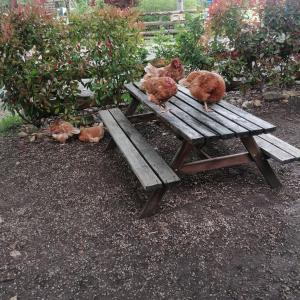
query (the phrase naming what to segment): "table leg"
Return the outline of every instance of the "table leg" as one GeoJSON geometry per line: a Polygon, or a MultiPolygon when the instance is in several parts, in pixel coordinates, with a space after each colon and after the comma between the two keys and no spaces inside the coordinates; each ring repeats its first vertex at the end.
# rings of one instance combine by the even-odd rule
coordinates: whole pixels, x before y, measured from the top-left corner
{"type": "Polygon", "coordinates": [[[194,146],[186,141],[183,141],[182,145],[180,147],[174,157],[171,164],[171,167],[177,172],[184,163],[184,161],[185,159],[192,150],[194,146]]]}
{"type": "Polygon", "coordinates": [[[129,105],[125,113],[126,116],[129,116],[134,114],[137,108],[140,103],[138,99],[134,98],[133,99],[129,105]]]}
{"type": "Polygon", "coordinates": [[[245,147],[248,151],[260,171],[269,185],[273,188],[275,188],[281,186],[281,184],[275,173],[260,149],[256,143],[253,137],[242,137],[241,140],[245,147]]]}
{"type": "Polygon", "coordinates": [[[147,201],[143,208],[141,213],[140,216],[141,218],[148,217],[152,215],[156,212],[159,207],[160,201],[161,203],[162,198],[166,192],[167,191],[167,187],[165,186],[161,188],[153,192],[153,193],[147,201]]]}
{"type": "MultiPolygon", "coordinates": [[[[126,116],[129,116],[134,114],[137,108],[140,103],[137,99],[133,98],[133,99],[129,105],[125,113],[126,116]]],[[[116,145],[113,139],[111,137],[105,149],[105,151],[114,149],[116,145]]]]}

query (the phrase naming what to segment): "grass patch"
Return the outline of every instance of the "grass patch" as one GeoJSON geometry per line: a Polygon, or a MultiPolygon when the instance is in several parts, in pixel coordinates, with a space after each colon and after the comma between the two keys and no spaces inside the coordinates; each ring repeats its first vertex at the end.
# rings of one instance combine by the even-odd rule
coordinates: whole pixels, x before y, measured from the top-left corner
{"type": "Polygon", "coordinates": [[[0,135],[4,135],[6,134],[14,131],[21,126],[22,122],[21,118],[19,116],[15,115],[9,115],[5,117],[1,119],[0,120],[0,135]]]}

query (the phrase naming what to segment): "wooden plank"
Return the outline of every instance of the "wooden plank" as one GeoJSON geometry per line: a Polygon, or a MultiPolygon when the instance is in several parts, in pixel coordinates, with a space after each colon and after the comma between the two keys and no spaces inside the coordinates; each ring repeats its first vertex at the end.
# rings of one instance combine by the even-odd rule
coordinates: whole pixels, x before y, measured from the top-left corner
{"type": "Polygon", "coordinates": [[[165,29],[162,31],[157,30],[155,31],[149,31],[141,32],[140,34],[146,37],[149,36],[153,36],[161,32],[162,33],[168,35],[166,34],[172,35],[170,34],[175,34],[179,31],[175,29],[165,29]]]}
{"type": "Polygon", "coordinates": [[[128,116],[127,119],[130,120],[131,123],[142,123],[156,120],[157,119],[155,114],[152,112],[146,112],[148,113],[137,114],[128,116]]]}
{"type": "Polygon", "coordinates": [[[217,104],[229,110],[238,115],[264,129],[264,132],[271,132],[275,130],[276,128],[276,126],[260,118],[256,117],[256,116],[245,111],[223,100],[217,104]]]}
{"type": "Polygon", "coordinates": [[[185,20],[178,20],[174,21],[155,21],[143,22],[145,27],[148,28],[146,27],[159,26],[173,26],[178,24],[182,24],[186,22],[185,20]]]}
{"type": "Polygon", "coordinates": [[[201,113],[217,122],[223,126],[234,132],[237,137],[245,136],[249,136],[250,134],[249,130],[237,124],[217,113],[213,111],[211,112],[206,112],[203,106],[200,102],[196,100],[192,97],[185,94],[179,91],[176,96],[176,97],[180,99],[189,105],[193,107],[201,113]]]}
{"type": "Polygon", "coordinates": [[[291,162],[295,160],[295,157],[292,155],[282,150],[276,146],[272,144],[258,136],[254,137],[254,138],[257,144],[262,150],[266,155],[282,163],[287,163],[291,162]]]}
{"type": "Polygon", "coordinates": [[[194,13],[198,12],[197,9],[187,9],[189,10],[179,11],[168,11],[154,12],[150,12],[142,13],[141,16],[164,16],[176,14],[194,13]]]}
{"type": "Polygon", "coordinates": [[[234,132],[223,126],[217,122],[208,117],[189,105],[177,98],[171,98],[170,102],[175,105],[183,111],[185,112],[197,120],[205,125],[212,130],[216,132],[223,138],[230,138],[234,136],[234,132]]]}
{"type": "Polygon", "coordinates": [[[212,140],[218,139],[219,135],[217,134],[209,128],[201,123],[199,121],[180,109],[176,106],[170,102],[168,102],[166,106],[170,111],[174,115],[179,118],[201,134],[207,139],[212,140]]]}
{"type": "Polygon", "coordinates": [[[215,158],[211,158],[199,161],[188,163],[182,166],[179,170],[180,173],[188,174],[191,175],[196,174],[199,172],[216,169],[235,166],[238,165],[251,163],[252,159],[249,153],[247,152],[238,154],[224,156],[215,158]]]}
{"type": "Polygon", "coordinates": [[[251,133],[256,135],[264,132],[264,129],[235,114],[219,105],[215,105],[211,107],[214,111],[225,117],[229,119],[235,123],[251,131],[251,133]]]}
{"type": "Polygon", "coordinates": [[[152,147],[152,146],[148,144],[142,136],[132,125],[126,118],[120,110],[116,108],[109,110],[112,115],[122,129],[137,149],[147,162],[163,183],[168,184],[179,181],[180,179],[170,167],[152,147]]]}
{"type": "Polygon", "coordinates": [[[281,184],[275,173],[265,157],[264,156],[261,150],[252,136],[248,137],[242,137],[241,140],[245,147],[247,149],[253,160],[264,177],[267,183],[273,188],[279,187],[282,185],[281,184]]]}
{"type": "Polygon", "coordinates": [[[130,93],[134,97],[139,100],[153,110],[156,114],[158,118],[162,121],[168,126],[172,128],[174,132],[192,143],[198,143],[206,138],[196,131],[181,120],[169,112],[161,112],[159,106],[148,100],[148,96],[132,84],[126,84],[125,87],[130,93]]]}
{"type": "Polygon", "coordinates": [[[261,134],[263,135],[259,135],[259,137],[265,140],[279,148],[288,153],[292,155],[297,159],[300,159],[300,149],[297,148],[278,138],[273,135],[269,134],[261,134]]]}
{"type": "MultiPolygon", "coordinates": [[[[216,105],[218,105],[234,113],[239,116],[256,125],[264,129],[264,132],[270,132],[275,130],[276,126],[253,115],[229,103],[224,100],[222,100],[216,105]]],[[[190,95],[190,93],[188,89],[184,87],[180,86],[179,89],[182,92],[188,95],[190,95]]]]}
{"type": "Polygon", "coordinates": [[[162,186],[161,180],[157,176],[137,150],[132,144],[123,131],[116,122],[112,115],[108,111],[102,110],[104,111],[100,111],[100,115],[107,129],[132,169],[135,174],[138,178],[142,185],[145,190],[150,190],[158,188],[162,186]]]}

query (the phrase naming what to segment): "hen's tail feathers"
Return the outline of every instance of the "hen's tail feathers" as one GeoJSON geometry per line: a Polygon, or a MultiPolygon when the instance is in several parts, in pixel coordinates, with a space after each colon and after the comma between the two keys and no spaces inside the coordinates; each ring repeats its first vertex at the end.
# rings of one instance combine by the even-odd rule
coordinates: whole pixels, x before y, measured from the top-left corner
{"type": "Polygon", "coordinates": [[[152,74],[153,76],[156,72],[157,68],[152,65],[149,63],[148,64],[144,69],[147,74],[152,74]]]}
{"type": "Polygon", "coordinates": [[[188,82],[186,78],[181,79],[178,83],[180,84],[178,85],[181,85],[188,88],[190,86],[190,82],[188,82]]]}

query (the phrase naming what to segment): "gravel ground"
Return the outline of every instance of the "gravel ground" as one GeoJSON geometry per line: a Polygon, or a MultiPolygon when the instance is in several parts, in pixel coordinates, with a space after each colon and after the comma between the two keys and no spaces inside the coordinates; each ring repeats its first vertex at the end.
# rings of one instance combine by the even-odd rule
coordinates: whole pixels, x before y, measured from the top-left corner
{"type": "MultiPolygon", "coordinates": [[[[300,299],[300,184],[300,163],[295,163],[284,166],[272,162],[283,185],[282,189],[271,190],[266,184],[254,165],[212,171],[194,176],[186,176],[168,192],[164,199],[160,213],[151,218],[140,220],[137,216],[145,197],[134,176],[118,151],[104,153],[107,138],[98,145],[84,144],[74,140],[64,146],[51,142],[32,142],[12,136],[0,138],[0,299],[9,299],[15,296],[19,299],[274,299],[300,299]]],[[[253,112],[278,125],[277,135],[300,147],[300,114],[291,112],[287,105],[271,103],[253,112]]],[[[173,136],[155,124],[137,127],[166,160],[170,160],[179,141],[173,136]]],[[[213,153],[222,153],[237,147],[233,142],[212,144],[209,150],[213,153]]]]}

